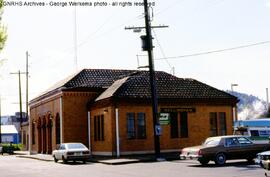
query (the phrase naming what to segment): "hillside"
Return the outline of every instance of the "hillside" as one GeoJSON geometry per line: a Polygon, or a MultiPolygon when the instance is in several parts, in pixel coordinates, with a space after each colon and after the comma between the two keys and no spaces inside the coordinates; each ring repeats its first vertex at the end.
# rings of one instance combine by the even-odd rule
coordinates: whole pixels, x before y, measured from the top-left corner
{"type": "Polygon", "coordinates": [[[240,100],[237,105],[238,117],[239,120],[252,119],[264,117],[266,116],[267,109],[266,102],[263,100],[255,96],[246,94],[244,93],[235,92],[229,91],[225,91],[235,96],[240,100]]]}

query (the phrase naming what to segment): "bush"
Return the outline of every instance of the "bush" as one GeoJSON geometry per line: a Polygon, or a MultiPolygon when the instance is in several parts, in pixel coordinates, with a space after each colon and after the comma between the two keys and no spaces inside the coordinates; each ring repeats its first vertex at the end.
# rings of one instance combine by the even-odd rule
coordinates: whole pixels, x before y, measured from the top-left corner
{"type": "Polygon", "coordinates": [[[8,152],[12,150],[13,151],[18,151],[22,150],[22,144],[12,144],[12,146],[9,145],[11,144],[2,144],[3,150],[2,148],[3,152],[8,152]]]}

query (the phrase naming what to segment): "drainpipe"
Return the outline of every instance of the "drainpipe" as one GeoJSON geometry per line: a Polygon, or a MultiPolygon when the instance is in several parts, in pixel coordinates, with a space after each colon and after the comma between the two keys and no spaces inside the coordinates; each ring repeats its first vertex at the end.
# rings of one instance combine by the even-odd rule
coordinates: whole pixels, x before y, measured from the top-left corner
{"type": "Polygon", "coordinates": [[[63,105],[63,100],[61,99],[63,99],[61,95],[60,100],[60,143],[63,143],[63,113],[62,108],[63,110],[63,106],[62,103],[63,105]]]}
{"type": "Polygon", "coordinates": [[[92,152],[91,149],[91,113],[92,112],[88,111],[88,142],[90,154],[92,152]]]}
{"type": "Polygon", "coordinates": [[[116,121],[116,145],[117,153],[117,157],[120,157],[120,149],[119,134],[119,117],[118,108],[115,109],[116,121]]]}

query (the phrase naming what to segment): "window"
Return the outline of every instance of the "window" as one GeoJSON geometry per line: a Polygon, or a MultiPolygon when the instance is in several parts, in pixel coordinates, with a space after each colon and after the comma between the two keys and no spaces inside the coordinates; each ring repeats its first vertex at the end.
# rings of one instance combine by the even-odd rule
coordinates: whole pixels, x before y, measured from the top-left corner
{"type": "Polygon", "coordinates": [[[170,113],[170,115],[171,125],[170,123],[171,127],[171,138],[178,138],[178,133],[179,135],[178,131],[179,127],[178,129],[178,114],[177,112],[174,112],[170,113]]]}
{"type": "Polygon", "coordinates": [[[36,123],[32,122],[32,143],[34,146],[35,142],[35,124],[36,123]]]}
{"type": "Polygon", "coordinates": [[[238,142],[237,138],[226,138],[225,141],[225,145],[228,147],[235,146],[239,146],[239,142],[238,142]]]}
{"type": "Polygon", "coordinates": [[[135,139],[135,113],[127,113],[127,138],[130,139],[135,139]]]}
{"type": "Polygon", "coordinates": [[[238,141],[241,145],[249,145],[253,143],[246,138],[244,137],[240,137],[239,136],[238,141]]]}
{"type": "Polygon", "coordinates": [[[180,112],[180,137],[183,138],[187,138],[188,136],[188,119],[187,112],[180,112]]]}
{"type": "Polygon", "coordinates": [[[224,112],[219,112],[219,129],[220,135],[226,135],[227,134],[226,129],[226,113],[224,112]]]}
{"type": "Polygon", "coordinates": [[[146,126],[145,117],[145,113],[138,113],[137,116],[137,138],[140,139],[145,139],[146,137],[146,126]]]}
{"type": "Polygon", "coordinates": [[[211,112],[210,115],[210,136],[217,136],[218,132],[217,131],[217,113],[215,112],[211,112]]]}
{"type": "Polygon", "coordinates": [[[104,115],[97,115],[99,116],[94,116],[94,140],[97,141],[104,141],[105,137],[104,139],[104,115]]]}
{"type": "Polygon", "coordinates": [[[127,138],[130,139],[145,139],[146,137],[146,122],[145,113],[139,112],[141,113],[127,113],[127,138]]]}

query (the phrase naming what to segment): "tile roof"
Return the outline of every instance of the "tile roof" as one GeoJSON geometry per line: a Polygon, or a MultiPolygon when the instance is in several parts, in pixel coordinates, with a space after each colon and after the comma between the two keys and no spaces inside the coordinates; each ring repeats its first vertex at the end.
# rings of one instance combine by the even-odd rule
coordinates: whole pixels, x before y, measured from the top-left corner
{"type": "MultiPolygon", "coordinates": [[[[175,99],[233,99],[237,100],[237,98],[225,92],[212,87],[208,85],[193,79],[187,79],[179,78],[164,72],[158,71],[154,74],[156,74],[157,96],[161,99],[166,99],[170,98],[175,99]]],[[[96,99],[96,101],[111,97],[126,98],[150,98],[151,94],[149,78],[149,72],[145,71],[138,71],[137,74],[134,74],[125,79],[125,82],[121,82],[117,81],[113,84],[96,99]],[[110,88],[114,86],[114,89],[110,88]]]]}
{"type": "Polygon", "coordinates": [[[63,85],[64,87],[69,88],[84,88],[82,87],[91,88],[107,88],[111,86],[114,82],[115,81],[122,78],[127,76],[137,71],[135,70],[124,70],[104,69],[85,69],[80,72],[74,77],[63,85]]]}
{"type": "MultiPolygon", "coordinates": [[[[127,70],[101,69],[84,69],[73,75],[59,82],[49,89],[44,93],[38,97],[31,101],[32,102],[44,98],[51,93],[58,90],[81,89],[96,89],[100,90],[101,94],[96,100],[100,100],[105,99],[110,97],[125,98],[150,98],[151,95],[149,77],[149,71],[127,70]]],[[[192,79],[185,79],[174,76],[165,72],[160,71],[156,71],[156,76],[157,90],[158,98],[162,98],[187,99],[209,99],[213,98],[218,99],[230,99],[237,100],[237,98],[225,92],[212,87],[196,80],[192,79]]]]}

